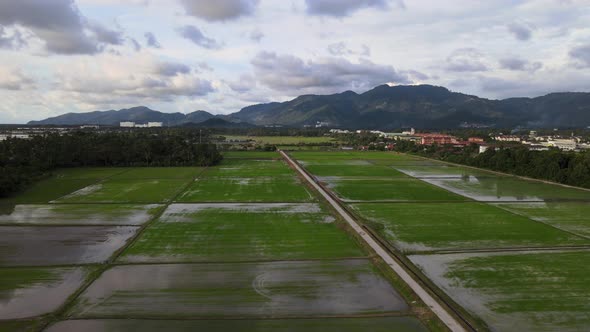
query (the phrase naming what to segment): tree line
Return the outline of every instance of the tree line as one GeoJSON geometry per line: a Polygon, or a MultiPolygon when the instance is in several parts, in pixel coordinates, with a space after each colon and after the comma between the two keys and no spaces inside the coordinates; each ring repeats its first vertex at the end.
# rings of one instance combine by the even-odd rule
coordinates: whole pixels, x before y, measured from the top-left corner
{"type": "Polygon", "coordinates": [[[35,136],[29,139],[20,139],[10,138],[0,142],[0,197],[5,197],[22,189],[32,182],[51,173],[55,168],[98,166],[209,166],[217,163],[223,158],[214,144],[207,143],[207,139],[202,137],[198,131],[178,129],[174,130],[114,132],[97,132],[79,131],[62,134],[52,133],[35,136]]]}
{"type": "Polygon", "coordinates": [[[500,146],[496,149],[490,148],[481,154],[477,145],[471,145],[464,148],[455,148],[451,146],[439,146],[435,145],[424,147],[411,142],[398,142],[395,147],[397,151],[414,153],[420,155],[445,161],[477,167],[511,174],[556,182],[581,187],[590,188],[590,151],[575,152],[569,151],[563,151],[556,148],[551,148],[546,151],[533,151],[524,146],[500,146]]]}

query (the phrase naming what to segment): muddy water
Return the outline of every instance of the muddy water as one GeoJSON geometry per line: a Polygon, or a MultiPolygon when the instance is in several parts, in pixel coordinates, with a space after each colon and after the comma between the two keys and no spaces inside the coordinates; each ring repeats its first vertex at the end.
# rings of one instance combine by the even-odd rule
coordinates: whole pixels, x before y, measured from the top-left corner
{"type": "Polygon", "coordinates": [[[374,273],[367,259],[321,262],[290,262],[227,264],[146,265],[118,266],[107,271],[81,295],[71,312],[74,317],[120,316],[129,318],[150,316],[177,317],[278,317],[364,314],[406,310],[408,306],[387,281],[374,273]]]}
{"type": "Polygon", "coordinates": [[[138,228],[129,226],[111,227],[90,226],[86,227],[50,227],[0,226],[0,266],[32,266],[78,264],[97,263],[104,262],[134,234],[138,228]]]}
{"type": "Polygon", "coordinates": [[[287,319],[265,320],[154,320],[76,320],[60,322],[50,327],[46,332],[76,332],[80,331],[91,332],[109,331],[113,332],[134,331],[152,332],[167,331],[201,331],[222,332],[231,331],[254,332],[293,332],[297,331],[316,332],[351,332],[355,331],[388,332],[394,331],[403,332],[419,332],[428,330],[414,317],[374,317],[370,318],[315,319],[287,319]]]}
{"type": "Polygon", "coordinates": [[[64,303],[66,299],[80,287],[87,273],[87,269],[79,267],[77,268],[44,268],[36,269],[32,268],[22,269],[11,269],[11,272],[4,269],[0,269],[0,282],[3,286],[0,289],[0,319],[18,319],[32,317],[48,313],[55,310],[64,303]],[[7,285],[15,285],[11,288],[7,285]]]}
{"type": "Polygon", "coordinates": [[[140,225],[148,221],[151,217],[150,210],[163,206],[154,204],[150,205],[125,205],[75,204],[60,205],[58,204],[47,204],[45,205],[16,205],[13,210],[6,214],[0,214],[0,224],[44,224],[49,225],[53,224],[66,225],[107,225],[111,224],[122,225],[140,225]]]}

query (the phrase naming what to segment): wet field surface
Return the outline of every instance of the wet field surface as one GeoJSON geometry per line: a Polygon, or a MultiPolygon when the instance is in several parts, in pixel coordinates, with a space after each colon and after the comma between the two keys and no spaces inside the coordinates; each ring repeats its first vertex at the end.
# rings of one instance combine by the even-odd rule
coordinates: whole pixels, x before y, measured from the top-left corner
{"type": "Polygon", "coordinates": [[[378,153],[295,153],[299,162],[330,190],[377,236],[391,247],[404,253],[435,286],[440,296],[447,296],[468,312],[462,315],[480,330],[505,331],[584,331],[590,324],[590,302],[587,263],[590,242],[590,191],[506,175],[393,153],[388,157],[378,153]],[[388,166],[396,171],[388,177],[380,176],[326,176],[320,165],[335,165],[352,161],[359,165],[369,162],[374,165],[388,166]],[[420,185],[410,181],[419,181],[420,185]]]}
{"type": "Polygon", "coordinates": [[[47,332],[76,332],[80,331],[91,332],[109,331],[114,332],[139,331],[149,332],[172,331],[183,331],[190,332],[194,331],[221,332],[231,331],[254,332],[293,332],[297,331],[320,332],[351,332],[360,331],[383,332],[417,332],[428,331],[417,318],[410,317],[384,317],[379,318],[299,319],[247,320],[186,320],[182,321],[174,320],[159,321],[155,320],[74,320],[57,323],[49,328],[47,332]]]}
{"type": "Polygon", "coordinates": [[[0,214],[0,225],[15,225],[22,224],[45,225],[122,225],[138,226],[143,224],[152,218],[163,205],[151,204],[151,205],[83,204],[47,204],[43,205],[16,205],[4,214],[0,214]]]}
{"type": "Polygon", "coordinates": [[[11,319],[19,319],[33,317],[52,312],[65,302],[65,300],[79,288],[87,275],[89,268],[77,267],[68,267],[66,268],[0,268],[0,320],[11,319]]]}
{"type": "Polygon", "coordinates": [[[222,264],[178,264],[131,266],[116,266],[107,271],[78,298],[71,312],[72,317],[168,317],[282,317],[374,314],[407,310],[407,305],[387,281],[374,272],[368,260],[360,259],[319,262],[289,262],[222,264]]]}
{"type": "Polygon", "coordinates": [[[137,227],[125,226],[110,227],[106,226],[71,227],[56,227],[0,226],[0,249],[0,266],[39,266],[60,265],[101,263],[105,261],[130,238],[135,234],[137,227]]]}

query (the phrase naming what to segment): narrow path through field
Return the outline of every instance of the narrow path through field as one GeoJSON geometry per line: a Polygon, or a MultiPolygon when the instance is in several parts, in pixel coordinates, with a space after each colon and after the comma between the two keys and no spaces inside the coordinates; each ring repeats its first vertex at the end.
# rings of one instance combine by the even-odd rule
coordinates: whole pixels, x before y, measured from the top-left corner
{"type": "Polygon", "coordinates": [[[451,331],[466,331],[464,327],[435,299],[417,282],[411,277],[409,273],[374,240],[370,235],[366,233],[360,225],[321,187],[296,163],[284,152],[280,151],[281,154],[289,164],[293,166],[302,177],[318,191],[352,228],[385,262],[420,298],[439,318],[451,331]]]}

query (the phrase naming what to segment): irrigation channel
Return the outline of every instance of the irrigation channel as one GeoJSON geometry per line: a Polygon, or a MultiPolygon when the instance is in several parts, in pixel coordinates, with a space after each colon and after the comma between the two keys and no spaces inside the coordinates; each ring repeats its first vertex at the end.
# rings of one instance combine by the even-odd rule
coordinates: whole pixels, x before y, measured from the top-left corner
{"type": "Polygon", "coordinates": [[[351,227],[384,261],[420,298],[439,318],[452,332],[465,332],[467,331],[459,321],[452,315],[425,289],[415,280],[410,275],[401,264],[400,264],[385,250],[357,223],[353,217],[349,214],[320,186],[294,161],[283,151],[279,151],[283,158],[312,186],[317,190],[351,227]]]}

